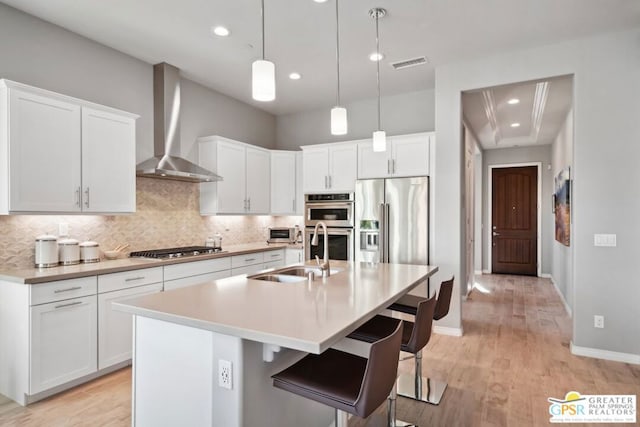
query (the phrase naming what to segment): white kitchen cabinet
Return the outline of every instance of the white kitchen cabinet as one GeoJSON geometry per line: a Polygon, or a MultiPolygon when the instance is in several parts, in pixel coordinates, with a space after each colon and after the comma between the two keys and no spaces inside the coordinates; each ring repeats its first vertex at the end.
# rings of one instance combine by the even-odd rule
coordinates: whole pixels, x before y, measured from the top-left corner
{"type": "Polygon", "coordinates": [[[153,267],[108,274],[99,275],[97,279],[98,303],[98,369],[103,369],[131,359],[132,343],[132,319],[131,315],[112,309],[112,303],[129,298],[159,292],[163,290],[163,267],[153,267]]]}
{"type": "Polygon", "coordinates": [[[285,265],[298,264],[303,263],[304,257],[303,249],[297,248],[286,248],[285,255],[285,265]]]}
{"type": "Polygon", "coordinates": [[[208,273],[192,276],[185,277],[166,281],[164,283],[164,290],[167,291],[191,286],[203,283],[214,280],[230,277],[231,273],[231,270],[225,270],[216,272],[208,273]]]}
{"type": "Polygon", "coordinates": [[[95,372],[97,368],[97,304],[95,295],[33,306],[30,310],[31,326],[30,372],[30,383],[29,394],[32,395],[95,372]]]}
{"type": "Polygon", "coordinates": [[[199,165],[214,172],[222,177],[222,181],[200,184],[200,213],[204,215],[225,214],[268,214],[270,201],[270,160],[269,151],[240,142],[217,136],[198,138],[199,146],[199,165]]]}
{"type": "Polygon", "coordinates": [[[429,175],[429,156],[430,144],[434,133],[418,133],[420,134],[401,135],[388,137],[387,148],[384,152],[373,152],[371,140],[363,141],[358,143],[358,179],[393,177],[418,176],[429,175]]]}
{"type": "Polygon", "coordinates": [[[7,80],[0,80],[0,213],[75,213],[82,212],[118,213],[135,211],[135,119],[139,116],[7,80]]]}
{"type": "Polygon", "coordinates": [[[268,268],[277,268],[285,265],[285,250],[282,249],[267,251],[257,252],[241,255],[231,256],[231,263],[232,267],[231,274],[233,276],[243,274],[249,275],[268,268]]]}
{"type": "Polygon", "coordinates": [[[357,145],[352,142],[344,143],[303,147],[303,187],[304,193],[311,193],[316,192],[320,193],[333,192],[351,192],[355,190],[355,182],[357,178],[357,145]]]}
{"type": "Polygon", "coordinates": [[[131,359],[132,355],[132,332],[133,328],[131,315],[123,312],[112,309],[112,303],[134,297],[156,293],[162,291],[163,287],[162,283],[153,284],[141,286],[115,291],[103,293],[98,295],[98,369],[103,369],[131,359]]]}
{"type": "Polygon", "coordinates": [[[305,205],[303,182],[303,154],[301,150],[296,153],[296,206],[295,215],[304,215],[304,203],[305,205]]]}
{"type": "Polygon", "coordinates": [[[229,277],[231,274],[231,257],[222,257],[213,259],[168,265],[164,267],[164,290],[166,291],[185,287],[213,280],[229,277]]]}
{"type": "Polygon", "coordinates": [[[297,210],[296,163],[296,153],[291,151],[271,151],[271,213],[274,215],[295,215],[297,210]]]}

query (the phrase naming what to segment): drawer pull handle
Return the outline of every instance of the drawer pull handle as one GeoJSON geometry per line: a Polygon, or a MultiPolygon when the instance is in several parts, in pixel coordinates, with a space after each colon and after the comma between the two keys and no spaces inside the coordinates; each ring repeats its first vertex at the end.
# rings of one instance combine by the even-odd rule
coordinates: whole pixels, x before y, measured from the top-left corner
{"type": "Polygon", "coordinates": [[[81,301],[75,301],[73,302],[65,304],[57,305],[56,304],[55,309],[56,309],[73,306],[78,305],[84,303],[81,301]]]}
{"type": "Polygon", "coordinates": [[[138,277],[133,277],[125,279],[125,282],[133,281],[138,280],[144,279],[146,277],[144,276],[136,276],[138,277]]]}
{"type": "Polygon", "coordinates": [[[245,262],[253,261],[257,260],[254,258],[249,258],[245,259],[245,262]]]}
{"type": "Polygon", "coordinates": [[[82,289],[82,287],[80,286],[76,286],[72,287],[63,289],[58,289],[54,290],[54,293],[59,293],[71,291],[82,289]]]}
{"type": "Polygon", "coordinates": [[[274,257],[278,257],[281,255],[277,254],[273,254],[271,255],[272,259],[274,257]]]}

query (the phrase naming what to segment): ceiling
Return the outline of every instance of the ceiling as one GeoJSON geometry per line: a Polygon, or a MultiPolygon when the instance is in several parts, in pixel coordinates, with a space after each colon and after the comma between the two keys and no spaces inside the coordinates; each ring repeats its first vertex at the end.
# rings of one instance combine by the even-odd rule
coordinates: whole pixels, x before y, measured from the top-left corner
{"type": "MultiPolygon", "coordinates": [[[[260,0],[81,0],[1,0],[7,4],[152,64],[165,61],[180,68],[184,76],[220,92],[277,115],[334,105],[336,82],[335,45],[335,0],[319,3],[310,0],[265,0],[266,58],[276,63],[277,97],[274,102],[261,103],[251,99],[250,64],[261,55],[260,0]],[[211,26],[224,25],[232,31],[230,37],[222,38],[211,35],[211,26]],[[287,75],[293,71],[301,72],[303,79],[291,81],[287,75]]],[[[389,13],[380,22],[380,49],[386,56],[381,65],[381,90],[383,96],[434,88],[434,66],[502,51],[539,45],[637,26],[640,21],[640,2],[636,0],[458,0],[454,1],[440,0],[341,0],[340,5],[342,104],[375,96],[376,85],[375,64],[367,58],[375,49],[375,23],[367,14],[371,7],[385,7],[389,13]],[[395,71],[389,63],[426,55],[429,64],[395,71]]]]}
{"type": "Polygon", "coordinates": [[[471,129],[483,149],[495,149],[511,147],[551,144],[560,131],[572,104],[572,95],[573,79],[570,75],[555,78],[491,87],[462,93],[462,111],[466,123],[471,129]]]}

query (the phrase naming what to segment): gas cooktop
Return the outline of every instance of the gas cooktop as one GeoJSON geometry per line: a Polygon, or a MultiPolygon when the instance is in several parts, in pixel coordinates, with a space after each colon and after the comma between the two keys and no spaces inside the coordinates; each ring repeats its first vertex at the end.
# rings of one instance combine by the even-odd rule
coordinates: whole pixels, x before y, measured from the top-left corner
{"type": "Polygon", "coordinates": [[[203,246],[190,246],[184,247],[158,249],[153,250],[135,251],[130,253],[129,256],[132,257],[160,258],[160,259],[169,258],[192,257],[190,256],[206,255],[216,253],[222,253],[227,252],[219,248],[215,248],[203,246]]]}

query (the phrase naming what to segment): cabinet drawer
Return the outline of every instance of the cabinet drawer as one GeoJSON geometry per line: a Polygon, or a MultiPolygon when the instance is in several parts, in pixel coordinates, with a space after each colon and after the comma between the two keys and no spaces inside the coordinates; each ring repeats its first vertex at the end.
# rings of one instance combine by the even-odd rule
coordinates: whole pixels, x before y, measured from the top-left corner
{"type": "Polygon", "coordinates": [[[276,260],[272,261],[269,261],[264,263],[264,269],[277,268],[282,267],[285,265],[283,260],[276,260]]]}
{"type": "Polygon", "coordinates": [[[250,275],[258,272],[264,269],[265,268],[263,263],[258,264],[241,267],[238,267],[231,270],[231,276],[244,275],[242,274],[250,275]]]}
{"type": "Polygon", "coordinates": [[[277,261],[284,260],[285,256],[285,251],[284,249],[281,249],[277,250],[264,252],[264,262],[267,263],[274,261],[277,261]]]}
{"type": "Polygon", "coordinates": [[[176,279],[175,280],[165,281],[164,286],[165,291],[191,286],[207,282],[213,280],[224,278],[230,276],[230,270],[224,270],[222,271],[193,276],[176,279]]]}
{"type": "Polygon", "coordinates": [[[259,252],[257,253],[253,253],[241,255],[238,255],[231,257],[231,267],[234,269],[241,267],[257,264],[262,264],[264,261],[264,252],[259,252]]]}
{"type": "Polygon", "coordinates": [[[223,258],[219,258],[169,265],[164,267],[164,278],[165,282],[171,280],[203,274],[231,269],[231,261],[230,257],[225,257],[223,258]]]}
{"type": "Polygon", "coordinates": [[[36,305],[68,299],[81,297],[96,294],[97,285],[96,276],[90,276],[81,278],[57,281],[47,283],[30,285],[30,305],[36,305]]]}
{"type": "Polygon", "coordinates": [[[118,273],[107,274],[98,276],[98,293],[110,292],[117,290],[130,288],[149,284],[161,282],[163,281],[163,274],[162,267],[155,267],[153,268],[149,268],[129,271],[118,273]]]}

